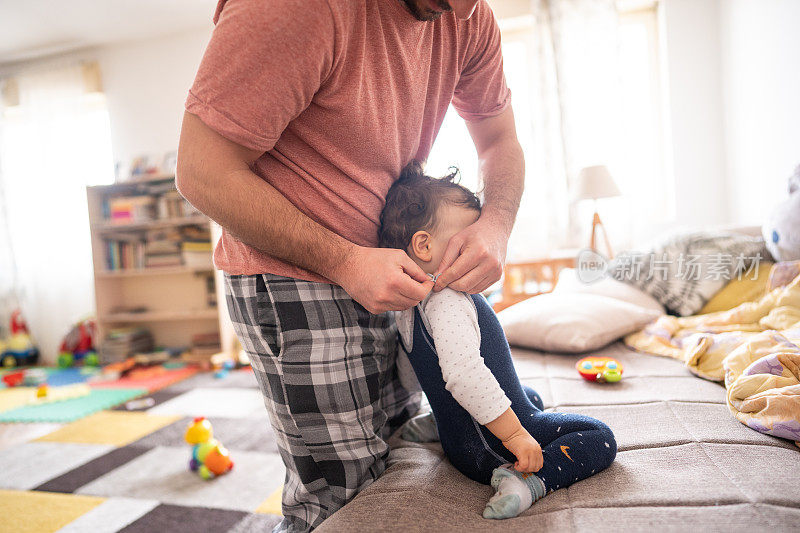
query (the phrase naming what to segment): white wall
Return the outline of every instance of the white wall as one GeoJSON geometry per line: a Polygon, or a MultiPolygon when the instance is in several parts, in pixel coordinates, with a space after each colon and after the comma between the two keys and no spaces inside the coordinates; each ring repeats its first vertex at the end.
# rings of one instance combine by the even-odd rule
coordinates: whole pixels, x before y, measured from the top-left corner
{"type": "Polygon", "coordinates": [[[725,107],[724,118],[728,183],[727,191],[733,220],[746,223],[761,224],[774,204],[787,197],[787,179],[796,165],[800,164],[800,0],[722,0],[721,7],[722,78],[725,107]]]}
{"type": "Polygon", "coordinates": [[[660,11],[661,52],[665,77],[665,105],[667,158],[671,163],[671,172],[675,181],[676,225],[695,228],[726,223],[729,219],[727,199],[721,195],[726,183],[721,70],[720,19],[719,0],[662,0],[660,11]]]}
{"type": "Polygon", "coordinates": [[[209,17],[209,26],[166,36],[82,50],[57,56],[0,67],[0,77],[32,69],[43,69],[61,64],[97,60],[100,65],[103,86],[109,111],[114,161],[127,161],[140,155],[157,156],[177,149],[183,105],[213,28],[209,17]]]}
{"type": "Polygon", "coordinates": [[[210,24],[209,28],[156,39],[106,47],[97,50],[96,57],[100,64],[110,117],[113,149],[115,161],[129,161],[138,155],[157,155],[176,150],[184,102],[211,33],[210,24]]]}
{"type": "Polygon", "coordinates": [[[800,160],[800,34],[800,0],[661,0],[661,26],[667,99],[668,141],[676,190],[676,220],[679,225],[697,227],[728,223],[738,225],[761,225],[774,204],[785,198],[787,178],[800,160]]]}

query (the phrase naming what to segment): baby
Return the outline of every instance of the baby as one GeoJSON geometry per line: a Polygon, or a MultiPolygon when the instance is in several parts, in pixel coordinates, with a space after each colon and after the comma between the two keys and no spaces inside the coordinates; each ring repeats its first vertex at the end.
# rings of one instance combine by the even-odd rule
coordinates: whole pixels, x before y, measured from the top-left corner
{"type": "MultiPolygon", "coordinates": [[[[447,288],[437,293],[431,293],[416,307],[397,314],[402,350],[409,358],[397,357],[401,373],[409,361],[431,405],[443,450],[453,465],[468,477],[496,489],[483,512],[483,517],[497,519],[514,517],[548,493],[586,478],[608,467],[616,456],[616,441],[610,429],[600,421],[581,415],[543,412],[542,400],[533,389],[521,385],[515,371],[507,341],[492,309],[481,295],[470,295],[447,288]]],[[[433,277],[450,238],[477,220],[481,211],[481,203],[476,195],[454,181],[455,173],[438,180],[423,174],[420,163],[412,161],[389,190],[381,217],[380,246],[402,249],[427,273],[433,277]]]]}

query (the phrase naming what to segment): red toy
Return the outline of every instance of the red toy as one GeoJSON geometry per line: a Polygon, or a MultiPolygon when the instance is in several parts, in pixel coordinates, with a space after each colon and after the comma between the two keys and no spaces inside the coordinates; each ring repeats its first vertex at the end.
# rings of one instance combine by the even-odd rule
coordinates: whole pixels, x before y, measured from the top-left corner
{"type": "Polygon", "coordinates": [[[96,325],[93,319],[86,319],[74,325],[62,341],[58,361],[60,367],[69,367],[77,363],[82,361],[85,366],[99,366],[99,359],[95,347],[96,325]]]}
{"type": "Polygon", "coordinates": [[[6,374],[2,377],[2,381],[4,382],[7,387],[12,387],[17,386],[23,384],[24,378],[24,372],[20,371],[15,372],[11,372],[6,374]]]}
{"type": "Polygon", "coordinates": [[[22,317],[20,310],[14,310],[11,315],[10,326],[11,334],[14,335],[21,334],[19,333],[29,334],[27,324],[22,317]]]}
{"type": "Polygon", "coordinates": [[[602,357],[590,356],[579,360],[576,364],[576,368],[580,375],[588,381],[603,382],[617,382],[621,380],[623,371],[623,367],[617,360],[607,357],[602,357]]]}

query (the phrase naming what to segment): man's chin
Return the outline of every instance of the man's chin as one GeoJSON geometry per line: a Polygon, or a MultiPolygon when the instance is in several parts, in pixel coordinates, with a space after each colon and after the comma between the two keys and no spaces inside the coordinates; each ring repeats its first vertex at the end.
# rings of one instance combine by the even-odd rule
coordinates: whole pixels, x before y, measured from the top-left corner
{"type": "Polygon", "coordinates": [[[415,3],[414,0],[399,0],[404,3],[415,18],[420,21],[427,22],[431,22],[439,19],[442,15],[443,11],[432,10],[432,9],[426,7],[422,7],[415,3]]]}
{"type": "Polygon", "coordinates": [[[418,17],[419,20],[424,21],[433,21],[437,20],[442,16],[443,12],[441,11],[429,11],[425,14],[424,14],[422,18],[418,17]]]}

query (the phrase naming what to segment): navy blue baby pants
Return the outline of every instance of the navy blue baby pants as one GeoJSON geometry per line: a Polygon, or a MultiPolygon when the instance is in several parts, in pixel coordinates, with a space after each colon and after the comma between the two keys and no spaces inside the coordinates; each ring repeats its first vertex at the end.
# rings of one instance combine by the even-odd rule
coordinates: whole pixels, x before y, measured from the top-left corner
{"type": "MultiPolygon", "coordinates": [[[[494,312],[481,295],[471,295],[476,308],[481,335],[480,351],[485,363],[511,402],[511,407],[527,431],[539,442],[543,452],[544,466],[536,474],[543,480],[547,492],[568,486],[608,467],[616,456],[616,441],[610,429],[600,421],[583,415],[544,412],[531,402],[516,374],[506,338],[494,312]]],[[[451,463],[467,477],[488,485],[494,469],[506,463],[514,463],[516,459],[491,432],[479,424],[446,390],[433,340],[424,325],[419,309],[414,308],[413,345],[408,355],[421,386],[426,394],[434,413],[442,446],[451,463]]]]}

